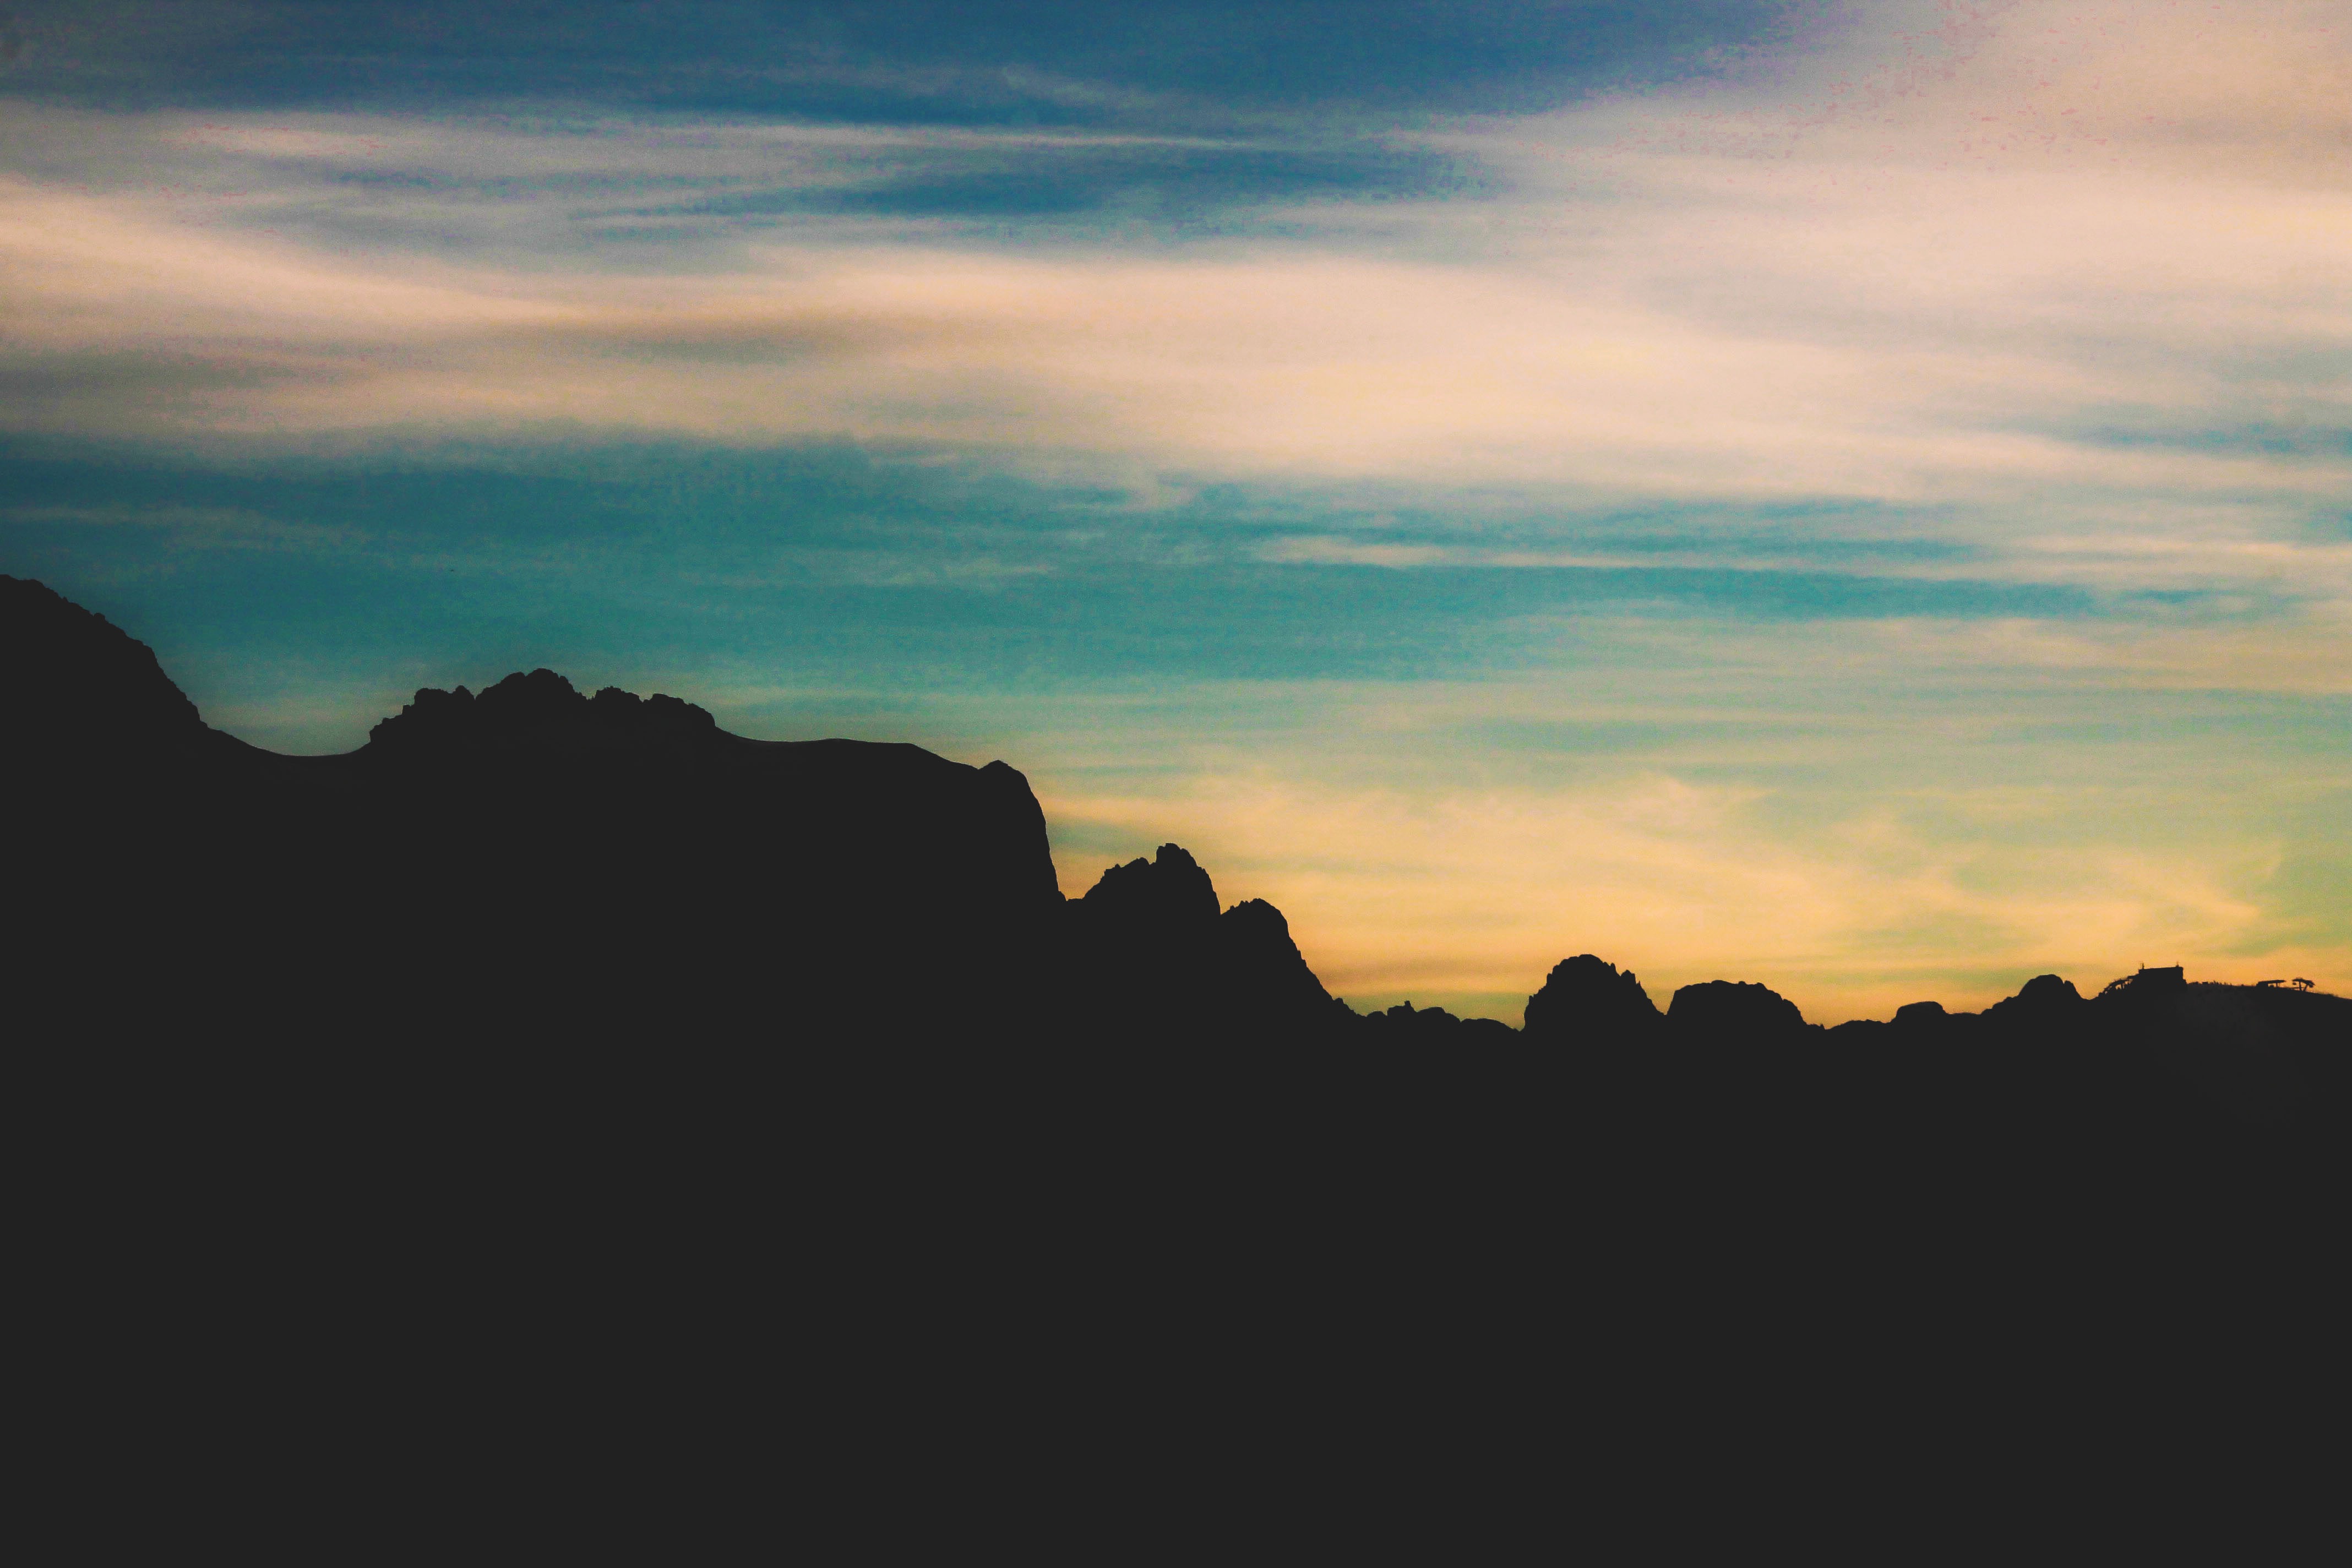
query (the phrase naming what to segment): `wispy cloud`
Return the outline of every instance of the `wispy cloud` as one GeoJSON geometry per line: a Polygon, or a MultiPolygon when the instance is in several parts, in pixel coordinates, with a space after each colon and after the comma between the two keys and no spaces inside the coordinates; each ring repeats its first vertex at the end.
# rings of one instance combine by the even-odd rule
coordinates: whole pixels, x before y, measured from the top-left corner
{"type": "Polygon", "coordinates": [[[188,186],[18,176],[0,189],[11,338],[5,365],[37,427],[207,439],[566,429],[756,443],[824,437],[993,451],[1009,462],[1137,464],[1173,476],[1514,486],[1583,498],[1864,498],[1900,505],[2010,508],[2044,532],[2117,497],[2246,499],[2269,510],[2263,540],[2293,549],[2287,524],[2347,491],[2352,309],[2336,280],[2352,257],[2352,186],[2315,156],[2239,168],[2203,155],[2219,138],[2309,148],[2339,134],[2337,100],[2261,84],[2326,82],[2347,55],[2315,7],[2267,11],[2218,50],[2194,28],[2100,21],[2090,7],[2002,9],[1938,75],[1878,60],[1811,62],[1688,131],[1696,105],[1668,94],[1453,133],[1446,145],[1514,174],[1516,195],[1433,207],[1305,209],[1293,236],[1182,247],[1069,237],[1011,247],[949,223],[724,213],[710,204],[730,191],[835,188],[871,178],[878,161],[996,159],[1136,139],[943,130],[662,124],[483,128],[317,117],[117,125],[130,143],[201,153],[188,186]],[[2099,130],[1979,146],[1972,111],[2019,100],[2039,114],[2079,88],[2099,130]],[[683,249],[614,247],[609,225],[673,214],[683,249]],[[2060,65],[2036,59],[2041,25],[2075,28],[2060,65]],[[2210,55],[2220,75],[2181,97],[2181,62],[2210,55]],[[1859,63],[1878,74],[1822,99],[1822,79],[1859,63]],[[1802,134],[1739,128],[1791,110],[1802,134]]]}

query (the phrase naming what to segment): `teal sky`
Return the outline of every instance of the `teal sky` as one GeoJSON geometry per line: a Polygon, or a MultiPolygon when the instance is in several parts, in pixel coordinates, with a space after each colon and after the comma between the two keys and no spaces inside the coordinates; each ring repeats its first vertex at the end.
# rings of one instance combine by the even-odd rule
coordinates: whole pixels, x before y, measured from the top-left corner
{"type": "Polygon", "coordinates": [[[534,667],[699,700],[744,734],[894,739],[1024,768],[1045,803],[1066,889],[1166,839],[1198,853],[1226,900],[1273,900],[1330,986],[1360,1006],[1405,997],[1510,1019],[1552,961],[1587,950],[1636,968],[1655,994],[1711,977],[1763,980],[1829,1023],[1927,996],[1975,1006],[2050,969],[2090,986],[2142,963],[2352,989],[2352,36],[2338,5],[16,5],[0,36],[0,570],[43,579],[147,640],[214,723],[284,751],[346,750],[412,691],[534,667]]]}

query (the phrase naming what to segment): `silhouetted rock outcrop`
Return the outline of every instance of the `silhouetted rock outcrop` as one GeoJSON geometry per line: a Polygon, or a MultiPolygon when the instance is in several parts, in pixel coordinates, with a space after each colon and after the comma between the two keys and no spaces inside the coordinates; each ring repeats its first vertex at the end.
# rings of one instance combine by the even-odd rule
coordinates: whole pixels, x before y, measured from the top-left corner
{"type": "Polygon", "coordinates": [[[1563,1043],[1630,1041],[1648,1038],[1659,1029],[1664,1019],[1631,970],[1621,973],[1612,965],[1590,953],[1561,961],[1549,973],[1542,988],[1528,999],[1523,1029],[1528,1038],[1563,1043]]]}
{"type": "Polygon", "coordinates": [[[1151,859],[1140,858],[1108,868],[1083,900],[1087,914],[1098,929],[1127,934],[1139,941],[1181,939],[1202,932],[1218,917],[1219,904],[1211,879],[1188,852],[1172,844],[1161,846],[1151,859]]]}
{"type": "Polygon", "coordinates": [[[1339,1020],[1350,1015],[1328,993],[1300,953],[1281,911],[1264,900],[1249,899],[1225,910],[1218,919],[1220,940],[1228,971],[1225,986],[1228,1004],[1244,1016],[1265,1020],[1273,1030],[1318,1033],[1339,1026],[1339,1020]]]}
{"type": "Polygon", "coordinates": [[[1980,1015],[1983,1018],[2012,1026],[2042,1025],[2063,1020],[2085,1004],[2075,985],[2055,974],[2043,974],[2029,980],[2016,994],[1992,1005],[1980,1015]]]}
{"type": "Polygon", "coordinates": [[[421,689],[400,712],[379,722],[371,731],[367,750],[376,755],[407,757],[530,747],[578,751],[691,744],[720,738],[712,716],[700,707],[659,693],[648,699],[607,686],[591,698],[583,697],[562,676],[543,668],[508,676],[477,696],[462,685],[452,690],[421,689]]]}
{"type": "Polygon", "coordinates": [[[2352,1003],[2311,991],[2192,985],[2179,968],[2142,969],[2086,999],[2063,978],[2043,974],[1978,1016],[1924,1002],[1825,1033],[1765,985],[1718,982],[1683,987],[1663,1017],[1633,975],[1589,952],[1560,962],[1528,1002],[1525,1031],[1406,1003],[1360,1019],[1322,986],[1277,909],[1254,899],[1223,910],[1209,872],[1177,845],[1108,869],[1082,900],[1061,898],[1039,806],[1024,776],[1002,762],[973,769],[910,746],[746,741],[690,703],[607,688],[587,697],[550,669],[510,675],[480,691],[424,689],[345,756],[281,758],[209,730],[142,645],[37,584],[0,577],[0,732],[9,736],[19,812],[10,906],[19,1017],[94,1036],[175,1029],[200,1013],[266,1037],[719,1042],[1056,1042],[1130,1047],[1392,1044],[1547,1047],[1554,1095],[1616,1109],[1657,1137],[1801,1142],[1901,1167],[1937,1149],[1959,1170],[1996,1145],[2037,1171],[2072,1137],[2126,1164],[2175,1159],[2341,1162],[2352,1003]]]}
{"type": "Polygon", "coordinates": [[[827,1035],[882,1018],[914,1037],[970,1031],[984,1015],[1032,1007],[1062,963],[1062,909],[1041,812],[1023,775],[1001,763],[973,769],[909,746],[845,742],[762,743],[725,733],[694,704],[608,689],[588,699],[551,670],[512,675],[480,692],[422,690],[358,751],[336,757],[278,757],[207,729],[142,646],[37,584],[0,578],[0,645],[8,658],[3,725],[28,740],[18,778],[29,799],[15,891],[49,1016],[95,1030],[142,1026],[229,994],[249,1029],[320,1028],[361,1035],[580,1032],[654,1040],[710,1031],[827,1035]]]}
{"type": "Polygon", "coordinates": [[[1353,1015],[1333,1001],[1302,958],[1280,911],[1261,900],[1248,900],[1219,914],[1219,899],[1208,873],[1181,846],[1162,845],[1152,858],[1113,866],[1069,909],[1073,942],[1068,957],[1082,1015],[1129,1039],[1315,1037],[1355,1021],[1353,1015]]]}
{"type": "Polygon", "coordinates": [[[1673,997],[1666,1016],[1669,1026],[1678,1037],[1740,1043],[1782,1041],[1802,1034],[1809,1028],[1796,1005],[1760,984],[1715,981],[1681,987],[1673,997]]]}

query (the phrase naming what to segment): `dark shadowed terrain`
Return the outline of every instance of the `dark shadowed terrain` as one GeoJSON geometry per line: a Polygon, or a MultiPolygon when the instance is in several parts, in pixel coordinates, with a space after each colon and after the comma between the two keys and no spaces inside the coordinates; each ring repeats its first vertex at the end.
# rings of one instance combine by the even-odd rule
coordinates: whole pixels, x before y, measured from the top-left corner
{"type": "MultiPolygon", "coordinates": [[[[1468,1377],[1654,1376],[1666,1406],[1710,1380],[1793,1379],[1833,1345],[1845,1388],[1881,1354],[1936,1386],[1868,1392],[1864,1402],[1993,1397],[2029,1352],[2072,1344],[2125,1382],[2188,1376],[2158,1342],[2190,1312],[2232,1302],[2270,1326],[2237,1352],[2265,1378],[2297,1378],[2339,1309],[2352,1131],[2352,1001],[2147,970],[2085,994],[2052,975],[1979,1015],[1910,1005],[1891,1021],[1820,1028],[1762,984],[1685,986],[1662,1013],[1632,973],[1590,953],[1563,960],[1529,996],[1524,1029],[1406,1005],[1362,1017],[1326,993],[1271,905],[1222,906],[1209,872],[1172,844],[1064,899],[1028,782],[1003,762],[974,769],[906,745],[746,741],[688,703],[516,673],[478,693],[424,691],[346,756],[284,758],[207,728],[141,643],[36,584],[0,577],[0,689],[11,789],[5,1008],[15,1051],[68,1088],[26,1089],[81,1194],[110,1194],[164,1278],[286,1246],[341,1270],[404,1226],[474,1249],[462,1267],[531,1289],[623,1254],[709,1292],[714,1313],[793,1309],[900,1343],[892,1376],[972,1377],[1014,1325],[1005,1280],[1045,1281],[1081,1337],[1149,1311],[1214,1340],[1296,1339],[1320,1358],[1373,1354],[1348,1325],[1367,1302],[1441,1301],[1468,1377]],[[84,1145],[169,1154],[76,1163],[84,1145]],[[1523,1363],[1485,1364],[1486,1334],[1523,1363]]],[[[1191,1341],[1170,1346],[1158,1378],[1215,1377],[1191,1341]]]]}

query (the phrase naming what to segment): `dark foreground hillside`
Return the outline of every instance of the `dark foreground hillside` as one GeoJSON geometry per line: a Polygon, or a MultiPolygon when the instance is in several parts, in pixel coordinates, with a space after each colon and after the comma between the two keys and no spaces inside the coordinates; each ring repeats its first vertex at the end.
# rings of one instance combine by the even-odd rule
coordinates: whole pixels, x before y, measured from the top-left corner
{"type": "MultiPolygon", "coordinates": [[[[472,693],[424,691],[347,756],[282,758],[209,729],[139,643],[37,584],[0,577],[0,700],[12,780],[5,1011],[16,1050],[79,1085],[26,1100],[99,1144],[172,1153],[65,1164],[195,1268],[265,1246],[380,1277],[352,1247],[406,1226],[404,1247],[466,1246],[465,1268],[530,1290],[622,1255],[725,1308],[816,1313],[898,1343],[887,1377],[962,1375],[1049,1317],[1083,1341],[1145,1310],[1209,1339],[1294,1342],[1361,1369],[1383,1352],[1348,1325],[1396,1318],[1367,1303],[1436,1302],[1468,1377],[1563,1379],[1608,1366],[1678,1389],[1826,1355],[1933,1360],[1948,1384],[2000,1385],[2021,1344],[2152,1356],[2156,1303],[2252,1303],[2267,1328],[2242,1351],[2313,1372],[2305,1334],[2338,1311],[2352,1157],[2352,1001],[2146,970],[2089,995],[2050,975],[1979,1016],[1915,1005],[1889,1022],[1820,1029],[1760,984],[1686,986],[1662,1013],[1632,975],[1591,954],[1564,960],[1532,994],[1523,1030],[1405,1007],[1363,1018],[1327,994],[1270,905],[1222,907],[1209,873],[1172,845],[1064,900],[1028,783],[1003,762],[974,769],[908,746],[745,741],[675,699],[577,690],[543,669],[472,693]]],[[[1168,1350],[1168,1378],[1217,1376],[1191,1339],[1168,1350]]]]}
{"type": "Polygon", "coordinates": [[[1931,1001],[1825,1035],[1765,986],[1727,981],[1683,988],[1662,1013],[1633,976],[1590,954],[1563,961],[1530,996],[1525,1030],[1406,1005],[1363,1018],[1333,999],[1301,959],[1281,912],[1257,900],[1223,909],[1208,871],[1178,846],[1108,871],[1082,900],[1060,895],[1040,809],[1023,775],[1002,762],[973,769],[905,744],[754,742],[725,732],[694,704],[609,689],[586,696],[551,670],[511,675],[479,692],[425,690],[343,756],[280,757],[208,728],[142,644],[37,584],[0,576],[0,729],[11,744],[19,975],[64,1034],[183,1026],[192,1009],[245,1034],[334,1038],[730,1036],[784,1046],[841,1034],[886,1040],[1256,1038],[1405,1047],[1622,1048],[1752,1045],[1790,1059],[1924,1054],[2018,1039],[2177,1038],[2184,1074],[2249,1115],[2294,1113],[2285,1060],[2338,1028],[2352,1003],[2284,988],[2186,987],[2178,974],[2147,973],[2086,1004],[2070,983],[2047,975],[1985,1015],[1949,1015],[1931,1001]]]}

